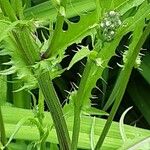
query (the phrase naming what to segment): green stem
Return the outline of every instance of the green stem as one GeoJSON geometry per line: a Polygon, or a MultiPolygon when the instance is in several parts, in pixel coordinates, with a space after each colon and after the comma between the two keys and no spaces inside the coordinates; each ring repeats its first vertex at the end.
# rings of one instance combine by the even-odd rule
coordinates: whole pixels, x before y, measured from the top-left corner
{"type": "Polygon", "coordinates": [[[91,61],[88,61],[84,70],[83,74],[79,87],[76,98],[74,104],[74,119],[73,130],[72,139],[71,150],[76,150],[77,148],[78,141],[80,129],[80,116],[84,100],[84,96],[85,86],[87,81],[88,75],[89,77],[89,72],[91,68],[91,61]]]}
{"type": "Polygon", "coordinates": [[[39,118],[39,122],[43,125],[44,111],[44,97],[41,90],[39,88],[39,97],[38,101],[39,115],[40,113],[39,118]]]}
{"type": "Polygon", "coordinates": [[[12,92],[13,96],[12,99],[13,97],[13,103],[15,107],[17,107],[29,109],[31,108],[31,98],[30,94],[26,91],[24,90],[16,92],[13,92],[19,89],[23,84],[22,81],[17,81],[19,82],[14,83],[16,82],[12,83],[13,88],[12,92]]]}
{"type": "Polygon", "coordinates": [[[68,129],[66,123],[61,106],[61,105],[58,98],[54,88],[48,71],[46,71],[39,76],[38,80],[39,86],[45,98],[46,103],[50,112],[52,116],[53,121],[55,126],[58,139],[60,146],[61,149],[64,150],[70,150],[70,139],[68,129]]]}
{"type": "MultiPolygon", "coordinates": [[[[117,95],[116,94],[116,99],[112,108],[109,116],[103,130],[99,139],[96,145],[95,150],[99,150],[101,147],[103,143],[108,132],[114,117],[117,111],[120,104],[126,88],[130,75],[136,59],[139,53],[141,48],[150,32],[150,22],[144,31],[142,35],[139,39],[137,44],[134,49],[134,54],[130,56],[128,63],[127,63],[122,71],[119,76],[121,77],[117,80],[120,81],[120,78],[125,77],[124,80],[124,84],[121,83],[122,86],[119,89],[119,91],[117,95]]],[[[139,27],[138,25],[137,29],[139,27]]],[[[117,86],[119,85],[117,84],[116,84],[117,86]]]]}
{"type": "MultiPolygon", "coordinates": [[[[44,97],[41,90],[39,88],[39,92],[38,107],[39,112],[38,117],[39,123],[40,123],[42,128],[45,126],[43,126],[44,112],[44,97]]],[[[42,140],[43,136],[44,133],[40,131],[40,141],[41,139],[40,148],[41,150],[45,150],[46,146],[45,144],[45,140],[42,140]]]]}
{"type": "Polygon", "coordinates": [[[4,147],[4,145],[5,145],[7,140],[6,139],[5,131],[3,119],[2,115],[1,106],[0,107],[0,141],[4,147]]]}
{"type": "MultiPolygon", "coordinates": [[[[86,105],[87,101],[88,101],[91,94],[91,91],[93,87],[94,84],[95,86],[95,82],[97,81],[95,77],[94,79],[96,80],[91,79],[94,77],[92,77],[93,71],[92,69],[95,67],[95,63],[92,61],[94,60],[88,59],[82,76],[79,87],[76,98],[75,97],[74,106],[74,122],[73,126],[72,143],[71,148],[72,150],[76,150],[77,148],[78,141],[80,129],[80,116],[82,108],[82,106],[86,105]],[[92,84],[90,84],[91,82],[92,84]]],[[[98,41],[96,45],[95,44],[95,49],[92,51],[98,52],[100,50],[101,46],[100,46],[101,41],[98,41]]]]}

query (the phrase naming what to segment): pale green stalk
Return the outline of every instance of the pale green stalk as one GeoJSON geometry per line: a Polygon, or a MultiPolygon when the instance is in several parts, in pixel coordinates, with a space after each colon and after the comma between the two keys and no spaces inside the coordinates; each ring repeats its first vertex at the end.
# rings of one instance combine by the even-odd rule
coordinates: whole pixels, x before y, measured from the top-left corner
{"type": "Polygon", "coordinates": [[[56,130],[57,135],[61,150],[70,150],[70,139],[66,123],[63,112],[61,106],[61,105],[58,98],[54,88],[48,71],[45,70],[45,72],[41,73],[38,78],[38,80],[39,86],[45,98],[46,103],[50,112],[51,112],[52,118],[53,119],[56,130]]]}
{"type": "Polygon", "coordinates": [[[83,103],[84,97],[83,99],[84,95],[83,95],[84,93],[83,92],[85,87],[84,87],[87,81],[87,79],[89,75],[89,71],[91,67],[91,61],[88,61],[87,63],[84,71],[83,74],[79,87],[76,98],[74,102],[74,119],[73,130],[72,139],[71,150],[76,150],[77,148],[78,141],[80,129],[80,119],[81,111],[83,103]]]}
{"type": "Polygon", "coordinates": [[[5,129],[2,115],[1,106],[0,107],[0,141],[4,147],[4,145],[5,145],[7,141],[5,133],[5,129]]]}

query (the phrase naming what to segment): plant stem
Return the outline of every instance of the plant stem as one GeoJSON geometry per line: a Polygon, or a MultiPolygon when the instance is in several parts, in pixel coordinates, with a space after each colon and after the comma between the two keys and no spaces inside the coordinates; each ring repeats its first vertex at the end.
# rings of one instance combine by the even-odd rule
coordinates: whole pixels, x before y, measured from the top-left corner
{"type": "Polygon", "coordinates": [[[50,112],[51,112],[52,118],[53,119],[56,130],[57,135],[61,150],[70,150],[70,139],[69,134],[66,123],[61,106],[61,105],[58,98],[54,88],[48,71],[47,71],[41,74],[40,75],[38,79],[39,86],[45,98],[46,103],[50,112]]]}
{"type": "Polygon", "coordinates": [[[28,92],[23,90],[18,92],[13,92],[14,91],[19,89],[19,88],[24,84],[20,81],[16,83],[12,83],[13,88],[12,92],[13,94],[13,103],[15,107],[17,107],[29,109],[31,108],[31,96],[28,92]]]}
{"type": "Polygon", "coordinates": [[[71,150],[76,150],[77,148],[78,141],[80,128],[80,116],[84,100],[84,95],[85,85],[87,81],[87,79],[89,75],[89,71],[91,67],[91,63],[90,65],[91,62],[88,61],[84,70],[83,74],[79,87],[76,98],[74,102],[74,119],[73,130],[72,139],[71,150]]]}
{"type": "Polygon", "coordinates": [[[0,141],[3,145],[4,146],[5,145],[7,140],[6,139],[5,131],[3,119],[2,115],[1,106],[0,107],[0,141]]]}
{"type": "Polygon", "coordinates": [[[39,115],[40,113],[39,118],[39,122],[43,125],[44,111],[44,97],[41,90],[39,88],[39,96],[38,103],[39,115]]]}
{"type": "MultiPolygon", "coordinates": [[[[39,112],[38,117],[39,122],[41,125],[41,127],[44,127],[43,123],[44,115],[44,97],[41,90],[39,88],[39,93],[38,104],[38,108],[39,112]]],[[[45,144],[45,140],[42,140],[43,136],[44,133],[42,131],[38,131],[40,132],[40,139],[41,143],[40,144],[40,148],[41,150],[45,150],[46,146],[45,144]]]]}
{"type": "MultiPolygon", "coordinates": [[[[116,96],[116,99],[112,108],[109,116],[103,130],[99,139],[96,145],[95,150],[99,150],[101,147],[103,143],[108,132],[114,117],[120,104],[124,94],[129,78],[131,74],[132,69],[134,65],[136,59],[139,53],[141,48],[150,32],[150,23],[149,23],[144,31],[142,35],[139,39],[137,45],[135,46],[133,55],[130,56],[132,57],[130,57],[128,62],[124,67],[121,73],[120,74],[118,81],[120,81],[120,78],[124,77],[124,84],[121,83],[122,86],[120,87],[118,92],[116,96]]],[[[139,28],[139,27],[140,26],[136,27],[139,28]]],[[[116,84],[117,86],[119,85],[117,84],[116,84]]]]}

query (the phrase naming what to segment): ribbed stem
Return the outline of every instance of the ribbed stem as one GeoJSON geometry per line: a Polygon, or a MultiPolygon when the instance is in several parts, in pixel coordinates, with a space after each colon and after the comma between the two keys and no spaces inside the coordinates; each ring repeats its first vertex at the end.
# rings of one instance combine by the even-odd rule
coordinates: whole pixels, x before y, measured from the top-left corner
{"type": "Polygon", "coordinates": [[[3,147],[6,143],[7,142],[5,132],[4,124],[2,115],[1,106],[0,107],[0,140],[3,145],[3,147]]]}
{"type": "Polygon", "coordinates": [[[55,126],[58,139],[60,146],[61,149],[64,150],[70,150],[70,139],[69,134],[66,123],[61,106],[61,105],[58,98],[54,88],[48,71],[46,71],[41,74],[38,79],[39,86],[45,98],[46,103],[50,112],[55,126]]]}

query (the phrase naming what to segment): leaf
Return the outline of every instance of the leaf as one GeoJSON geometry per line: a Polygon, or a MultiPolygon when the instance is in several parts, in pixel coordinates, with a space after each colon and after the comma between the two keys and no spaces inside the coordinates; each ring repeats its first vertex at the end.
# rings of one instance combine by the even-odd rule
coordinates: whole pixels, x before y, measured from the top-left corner
{"type": "MultiPolygon", "coordinates": [[[[55,7],[52,3],[51,1],[47,1],[49,2],[44,2],[40,4],[30,8],[26,9],[24,12],[26,19],[36,18],[36,19],[41,21],[41,20],[45,22],[49,20],[54,21],[56,21],[57,11],[55,7]]],[[[67,4],[66,13],[67,18],[70,18],[82,13],[87,13],[85,12],[90,11],[94,10],[95,6],[96,6],[94,0],[86,0],[78,1],[80,0],[75,0],[73,1],[72,1],[67,4]]]]}
{"type": "Polygon", "coordinates": [[[7,32],[10,30],[9,25],[11,23],[3,20],[0,20],[0,42],[7,36],[7,32]]]}
{"type": "Polygon", "coordinates": [[[11,142],[14,138],[17,133],[21,127],[27,120],[29,118],[24,118],[22,119],[18,122],[14,131],[10,137],[7,143],[5,143],[7,144],[2,147],[0,147],[2,150],[4,150],[11,142]]]}
{"type": "Polygon", "coordinates": [[[110,115],[108,113],[104,111],[93,107],[89,107],[87,108],[83,106],[82,113],[85,115],[93,115],[104,116],[102,115],[106,116],[110,115]]]}
{"type": "Polygon", "coordinates": [[[128,149],[129,150],[138,150],[136,149],[145,150],[149,150],[150,146],[150,137],[147,138],[135,144],[128,149]]]}
{"type": "Polygon", "coordinates": [[[11,67],[11,68],[0,71],[0,75],[8,75],[12,74],[16,72],[16,67],[15,66],[11,67]]]}
{"type": "Polygon", "coordinates": [[[56,31],[52,39],[51,43],[49,47],[50,51],[46,53],[49,56],[55,56],[60,54],[64,54],[65,49],[70,45],[74,43],[77,43],[81,41],[81,39],[88,35],[90,35],[94,33],[95,31],[95,26],[97,26],[97,21],[98,23],[97,17],[97,13],[98,12],[94,11],[89,13],[83,15],[83,14],[80,15],[80,19],[79,22],[75,23],[73,23],[67,20],[66,22],[68,27],[68,28],[65,32],[63,29],[59,30],[59,32],[56,31]]]}
{"type": "Polygon", "coordinates": [[[149,112],[150,104],[149,98],[150,96],[150,88],[149,84],[142,80],[144,80],[140,75],[140,79],[138,76],[134,76],[130,81],[128,86],[127,91],[132,100],[138,109],[139,109],[143,116],[150,125],[150,110],[149,112]]]}
{"type": "Polygon", "coordinates": [[[119,1],[114,1],[115,3],[116,8],[119,12],[121,15],[122,15],[132,8],[135,7],[137,7],[145,1],[146,0],[124,0],[126,1],[122,0],[117,0],[119,1]]]}
{"type": "Polygon", "coordinates": [[[59,149],[57,144],[50,143],[50,150],[58,150],[59,149]]]}
{"type": "MultiPolygon", "coordinates": [[[[135,30],[135,28],[137,25],[138,24],[140,25],[143,21],[144,23],[144,20],[150,12],[150,5],[148,3],[144,3],[139,9],[137,12],[134,16],[135,17],[131,17],[128,19],[127,20],[128,23],[127,23],[128,28],[124,29],[126,30],[125,33],[127,30],[127,34],[130,31],[135,30]],[[132,21],[129,20],[132,19],[132,21]]],[[[124,77],[123,76],[118,77],[118,82],[114,88],[110,97],[109,98],[109,99],[105,105],[104,108],[104,110],[107,110],[113,102],[115,97],[115,94],[116,96],[119,90],[117,89],[121,87],[120,84],[121,86],[123,81],[124,83],[125,79],[122,79],[125,78],[127,75],[128,74],[124,75],[124,77]]],[[[136,46],[136,42],[138,41],[138,36],[139,38],[138,34],[141,32],[134,32],[138,35],[133,37],[136,39],[134,41],[133,39],[130,45],[129,46],[129,50],[128,50],[129,52],[131,48],[131,51],[132,51],[135,46],[136,46]]],[[[130,51],[129,57],[130,56],[131,58],[133,54],[132,55],[130,51]]],[[[128,58],[127,60],[129,61],[130,59],[128,58]]],[[[141,28],[137,29],[137,30],[141,30],[139,29],[141,28]]],[[[127,68],[126,70],[128,70],[127,68]]],[[[125,74],[125,71],[124,72],[125,74]]]]}
{"type": "MultiPolygon", "coordinates": [[[[26,19],[36,18],[37,20],[44,21],[47,25],[48,21],[47,23],[48,20],[54,21],[56,20],[57,12],[54,7],[54,6],[51,1],[47,1],[49,2],[44,2],[40,4],[33,7],[31,7],[25,10],[24,13],[26,17],[26,19]]],[[[73,0],[70,2],[68,2],[66,12],[67,18],[70,18],[86,12],[91,12],[89,11],[95,10],[96,6],[95,4],[95,0],[73,0]]],[[[106,9],[111,8],[111,10],[114,6],[114,9],[120,13],[122,15],[128,11],[130,9],[134,7],[136,7],[143,3],[144,0],[109,0],[109,2],[105,0],[103,0],[102,3],[103,9],[108,8],[106,9]],[[111,5],[108,5],[109,4],[111,5]]]]}
{"type": "Polygon", "coordinates": [[[79,51],[78,49],[78,53],[77,51],[76,53],[72,59],[67,69],[68,70],[76,63],[81,60],[85,57],[86,57],[91,53],[89,49],[87,48],[89,47],[82,47],[79,51]]]}
{"type": "Polygon", "coordinates": [[[145,137],[147,138],[141,137],[137,137],[131,140],[132,139],[130,139],[125,142],[118,150],[149,150],[150,146],[150,137],[145,137]]]}
{"type": "Polygon", "coordinates": [[[150,74],[150,63],[149,62],[150,58],[150,54],[146,54],[146,56],[144,56],[140,67],[142,70],[139,70],[140,74],[144,77],[146,81],[150,84],[150,76],[149,78],[150,74]]]}
{"type": "MultiPolygon", "coordinates": [[[[12,107],[4,107],[3,105],[2,110],[3,116],[6,129],[6,134],[7,138],[9,138],[14,130],[15,126],[14,124],[15,124],[22,118],[26,115],[28,115],[28,117],[33,117],[33,113],[32,110],[18,108],[12,107]]],[[[90,140],[91,142],[90,136],[91,132],[91,128],[92,122],[94,125],[94,122],[93,117],[89,116],[83,116],[82,114],[81,119],[81,124],[78,148],[87,149],[91,149],[91,145],[90,140]]],[[[119,131],[119,123],[114,121],[111,126],[111,128],[103,146],[102,145],[102,149],[111,150],[117,150],[121,145],[122,147],[122,140],[119,131]]],[[[36,126],[31,126],[30,124],[26,124],[20,128],[22,129],[16,134],[15,139],[22,140],[26,139],[24,140],[34,141],[39,140],[40,137],[36,126]]],[[[130,125],[125,125],[125,130],[127,135],[129,139],[134,139],[135,135],[135,133],[139,135],[140,135],[140,137],[144,139],[150,135],[150,131],[145,129],[141,129],[136,127],[128,126],[130,125]]],[[[95,121],[94,132],[94,138],[95,142],[96,142],[104,126],[106,119],[103,119],[95,117],[95,121]]],[[[48,142],[58,144],[57,136],[54,128],[51,129],[48,138],[45,140],[48,142]]],[[[53,124],[52,119],[48,112],[44,112],[45,119],[44,119],[43,123],[44,125],[49,124],[53,124]]],[[[73,116],[70,116],[70,117],[66,119],[68,128],[69,129],[69,133],[72,134],[73,116]]]]}
{"type": "Polygon", "coordinates": [[[96,134],[94,134],[95,120],[96,117],[93,117],[93,120],[91,128],[91,132],[90,136],[91,142],[90,140],[91,146],[91,150],[94,150],[95,145],[94,140],[95,142],[94,135],[96,134]]]}
{"type": "Polygon", "coordinates": [[[126,134],[124,128],[124,120],[125,116],[128,112],[128,111],[132,109],[132,107],[129,107],[129,108],[125,110],[121,116],[119,123],[119,127],[121,136],[124,142],[127,140],[126,134]]]}
{"type": "Polygon", "coordinates": [[[13,8],[17,17],[20,19],[21,19],[25,18],[23,16],[23,8],[22,1],[18,0],[11,0],[11,5],[13,8]]]}
{"type": "Polygon", "coordinates": [[[19,141],[15,142],[17,143],[13,143],[13,142],[8,145],[8,149],[13,150],[21,150],[19,149],[23,150],[27,150],[27,144],[26,143],[22,141],[23,142],[19,141]]]}

